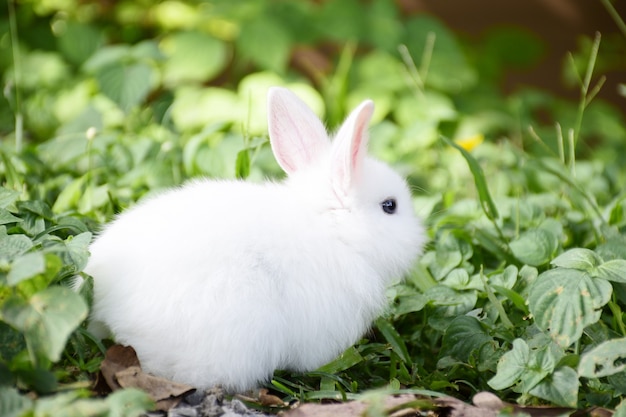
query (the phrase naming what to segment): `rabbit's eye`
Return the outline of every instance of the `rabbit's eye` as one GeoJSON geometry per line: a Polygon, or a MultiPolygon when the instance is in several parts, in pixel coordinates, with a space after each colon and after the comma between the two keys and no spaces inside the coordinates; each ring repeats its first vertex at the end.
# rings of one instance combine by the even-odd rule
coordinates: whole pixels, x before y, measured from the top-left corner
{"type": "Polygon", "coordinates": [[[381,204],[381,206],[384,212],[388,214],[393,214],[395,213],[397,208],[397,204],[395,199],[385,199],[381,204]]]}

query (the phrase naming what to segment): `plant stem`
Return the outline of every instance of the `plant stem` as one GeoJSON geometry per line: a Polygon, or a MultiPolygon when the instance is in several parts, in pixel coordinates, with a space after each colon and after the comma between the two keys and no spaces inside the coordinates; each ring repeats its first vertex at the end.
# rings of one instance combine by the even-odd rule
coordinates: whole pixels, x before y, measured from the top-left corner
{"type": "MultiPolygon", "coordinates": [[[[582,81],[580,88],[580,96],[577,114],[574,129],[574,146],[578,143],[584,112],[589,103],[588,94],[592,76],[596,61],[601,39],[601,35],[600,32],[596,32],[588,62],[584,78],[582,81]]],[[[593,88],[594,96],[600,88],[593,88]]]]}
{"type": "Polygon", "coordinates": [[[480,277],[486,292],[489,300],[495,307],[499,314],[504,326],[510,329],[515,327],[509,318],[501,302],[495,295],[491,288],[487,284],[483,271],[483,265],[481,265],[480,270],[480,277]]]}
{"type": "Polygon", "coordinates": [[[614,7],[610,1],[611,0],[601,0],[602,4],[603,4],[607,11],[614,21],[624,36],[626,37],[626,24],[614,7]]]}
{"type": "Polygon", "coordinates": [[[23,119],[21,111],[21,64],[19,48],[17,23],[14,0],[9,0],[8,5],[9,21],[11,37],[11,44],[13,59],[15,98],[15,144],[16,152],[20,154],[23,144],[23,119]]]}

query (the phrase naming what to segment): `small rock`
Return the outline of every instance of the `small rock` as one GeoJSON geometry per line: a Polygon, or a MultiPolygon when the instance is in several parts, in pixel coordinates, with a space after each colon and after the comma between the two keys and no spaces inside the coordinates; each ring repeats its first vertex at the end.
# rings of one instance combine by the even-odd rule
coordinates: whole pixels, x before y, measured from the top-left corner
{"type": "Polygon", "coordinates": [[[187,395],[183,398],[183,402],[191,406],[199,406],[202,402],[205,397],[205,392],[200,390],[197,390],[192,393],[187,395]]]}
{"type": "Polygon", "coordinates": [[[167,416],[170,417],[198,417],[198,412],[195,408],[191,407],[177,407],[169,410],[167,416]]]}

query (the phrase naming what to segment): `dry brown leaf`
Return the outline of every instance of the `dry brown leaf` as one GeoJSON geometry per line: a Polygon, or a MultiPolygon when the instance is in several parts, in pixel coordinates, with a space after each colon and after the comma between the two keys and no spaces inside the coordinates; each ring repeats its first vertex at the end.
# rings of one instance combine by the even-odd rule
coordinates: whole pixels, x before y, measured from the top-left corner
{"type": "MultiPolygon", "coordinates": [[[[330,417],[343,416],[348,417],[355,416],[361,416],[367,411],[370,406],[368,402],[359,400],[341,403],[321,404],[306,403],[299,406],[298,407],[283,414],[286,417],[330,417]]],[[[417,398],[413,395],[407,395],[391,396],[384,397],[384,406],[385,410],[391,410],[413,401],[417,398]]],[[[408,414],[397,414],[405,416],[408,414]]]]}
{"type": "Polygon", "coordinates": [[[100,370],[103,377],[109,387],[114,391],[122,387],[116,382],[115,374],[120,371],[132,366],[140,366],[140,363],[135,351],[131,346],[114,345],[106,350],[104,361],[102,361],[100,370]]]}
{"type": "Polygon", "coordinates": [[[106,354],[101,366],[101,372],[106,382],[112,390],[131,387],[140,389],[149,394],[156,404],[156,410],[166,411],[175,406],[182,400],[183,396],[192,392],[196,389],[188,385],[175,382],[143,372],[134,349],[129,346],[114,345],[107,350],[106,354]]]}
{"type": "Polygon", "coordinates": [[[507,408],[512,411],[513,415],[525,413],[533,417],[546,417],[557,416],[574,411],[572,408],[549,406],[520,406],[515,404],[505,403],[492,393],[486,392],[480,392],[475,395],[472,400],[474,405],[467,404],[460,400],[450,397],[445,397],[434,400],[440,407],[448,409],[447,417],[486,417],[497,416],[500,410],[507,408]]]}
{"type": "Polygon", "coordinates": [[[274,395],[269,394],[269,390],[264,388],[259,390],[259,394],[258,399],[260,404],[264,406],[286,406],[287,404],[280,398],[274,395]]]}

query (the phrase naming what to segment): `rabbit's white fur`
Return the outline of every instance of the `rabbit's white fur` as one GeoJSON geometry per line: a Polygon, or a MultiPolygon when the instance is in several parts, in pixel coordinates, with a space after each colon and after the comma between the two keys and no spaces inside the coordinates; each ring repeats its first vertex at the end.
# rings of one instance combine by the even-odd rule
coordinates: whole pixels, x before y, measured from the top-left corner
{"type": "Polygon", "coordinates": [[[201,388],[219,384],[234,392],[248,389],[269,378],[275,369],[312,370],[330,361],[357,340],[385,307],[385,286],[406,272],[419,253],[426,235],[414,214],[410,195],[404,180],[384,164],[366,156],[367,128],[374,106],[367,100],[352,112],[331,143],[322,123],[301,101],[286,89],[271,88],[268,98],[269,130],[273,153],[288,176],[284,182],[256,184],[239,181],[196,180],[139,203],[109,224],[91,246],[91,257],[85,271],[94,278],[93,326],[108,327],[118,342],[134,346],[144,370],[201,388]],[[380,203],[389,198],[397,200],[397,213],[386,214],[380,203]]]}

